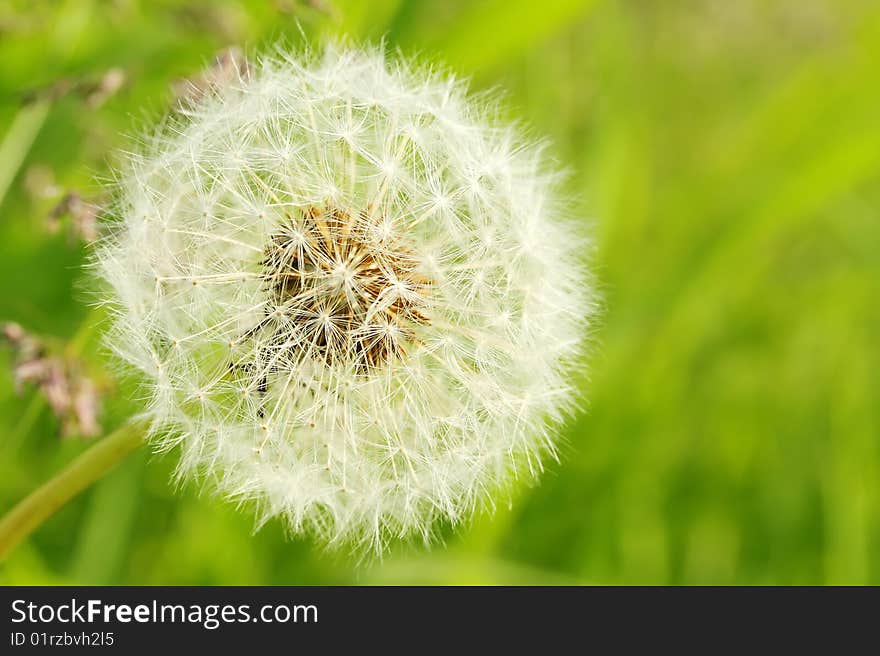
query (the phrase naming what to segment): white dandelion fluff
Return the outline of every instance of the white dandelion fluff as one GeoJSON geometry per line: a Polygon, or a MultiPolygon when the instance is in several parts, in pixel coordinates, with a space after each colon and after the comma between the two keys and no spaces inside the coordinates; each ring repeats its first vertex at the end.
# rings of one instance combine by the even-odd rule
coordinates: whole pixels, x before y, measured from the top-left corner
{"type": "Polygon", "coordinates": [[[569,379],[592,308],[592,293],[582,265],[584,242],[565,218],[555,194],[556,173],[547,168],[540,149],[523,142],[514,129],[498,123],[485,103],[467,96],[462,83],[368,49],[329,47],[319,53],[271,56],[222,82],[153,135],[121,175],[112,233],[97,253],[96,264],[111,288],[115,322],[108,340],[122,358],[139,369],[148,389],[152,442],[161,449],[180,449],[179,475],[200,477],[228,498],[255,503],[261,522],[279,515],[296,533],[311,533],[330,545],[349,544],[381,551],[392,537],[428,537],[439,520],[458,522],[486,504],[514,477],[539,473],[542,459],[554,453],[555,428],[574,400],[569,379]]]}

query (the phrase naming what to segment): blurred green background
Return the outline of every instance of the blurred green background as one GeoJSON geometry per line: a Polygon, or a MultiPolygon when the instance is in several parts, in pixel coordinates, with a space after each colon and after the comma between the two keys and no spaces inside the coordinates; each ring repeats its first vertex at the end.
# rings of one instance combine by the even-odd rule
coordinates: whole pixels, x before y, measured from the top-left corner
{"type": "MultiPolygon", "coordinates": [[[[588,408],[566,427],[564,456],[534,488],[523,489],[493,517],[479,517],[430,551],[401,547],[382,561],[359,567],[350,558],[322,553],[305,540],[287,540],[277,523],[252,536],[253,519],[189,486],[177,492],[168,484],[174,458],[137,454],[43,526],[0,567],[0,582],[18,584],[338,584],[351,583],[880,584],[880,6],[875,0],[444,0],[188,2],[165,0],[1,0],[0,22],[0,319],[12,320],[100,364],[81,266],[87,250],[73,237],[47,230],[47,215],[57,201],[27,192],[28,172],[52,170],[58,187],[94,196],[125,136],[157,118],[173,103],[172,83],[198,72],[225,45],[255,49],[283,38],[294,44],[338,34],[378,39],[430,60],[441,60],[473,79],[474,88],[505,88],[511,113],[552,138],[554,154],[572,171],[570,185],[596,237],[595,263],[607,305],[591,364],[588,408]],[[82,88],[50,100],[60,80],[98,80],[111,67],[124,70],[126,85],[99,107],[82,88]]],[[[0,363],[0,511],[4,510],[88,446],[80,437],[58,438],[58,422],[35,391],[14,392],[11,348],[1,347],[0,363]]],[[[137,405],[126,388],[109,392],[102,423],[112,429],[137,405]]]]}

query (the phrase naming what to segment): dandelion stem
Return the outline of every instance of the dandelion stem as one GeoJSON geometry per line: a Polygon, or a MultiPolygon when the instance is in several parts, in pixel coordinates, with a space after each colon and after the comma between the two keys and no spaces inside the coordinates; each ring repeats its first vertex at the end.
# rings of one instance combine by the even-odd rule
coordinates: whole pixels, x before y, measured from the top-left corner
{"type": "Polygon", "coordinates": [[[0,563],[24,539],[65,504],[108,472],[128,455],[142,445],[144,432],[143,426],[137,423],[127,423],[88,449],[55,476],[11,509],[0,521],[0,563]]]}

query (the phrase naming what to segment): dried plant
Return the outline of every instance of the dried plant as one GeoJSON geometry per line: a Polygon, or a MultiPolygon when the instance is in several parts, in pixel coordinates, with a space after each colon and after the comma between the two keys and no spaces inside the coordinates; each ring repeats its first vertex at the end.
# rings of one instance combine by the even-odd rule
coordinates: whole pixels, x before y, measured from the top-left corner
{"type": "Polygon", "coordinates": [[[19,394],[26,385],[34,385],[44,397],[53,414],[59,419],[61,435],[65,437],[76,435],[86,437],[94,437],[102,433],[98,420],[100,410],[100,394],[97,386],[91,378],[84,373],[84,366],[78,359],[53,352],[45,341],[27,332],[18,323],[8,323],[3,326],[2,336],[14,351],[13,376],[19,394]]]}

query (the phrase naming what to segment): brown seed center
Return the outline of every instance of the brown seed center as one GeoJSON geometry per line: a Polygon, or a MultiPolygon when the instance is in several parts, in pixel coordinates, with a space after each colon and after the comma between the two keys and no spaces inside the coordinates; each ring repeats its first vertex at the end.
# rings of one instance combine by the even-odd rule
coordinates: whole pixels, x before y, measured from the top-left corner
{"type": "Polygon", "coordinates": [[[415,327],[429,323],[424,313],[430,282],[419,270],[418,261],[408,249],[396,241],[382,238],[376,220],[363,213],[352,215],[341,210],[311,207],[296,216],[291,216],[271,238],[263,258],[264,278],[271,303],[261,327],[268,327],[277,346],[297,351],[297,359],[307,357],[327,363],[352,362],[362,371],[383,365],[403,355],[407,344],[413,342],[415,327]]]}

